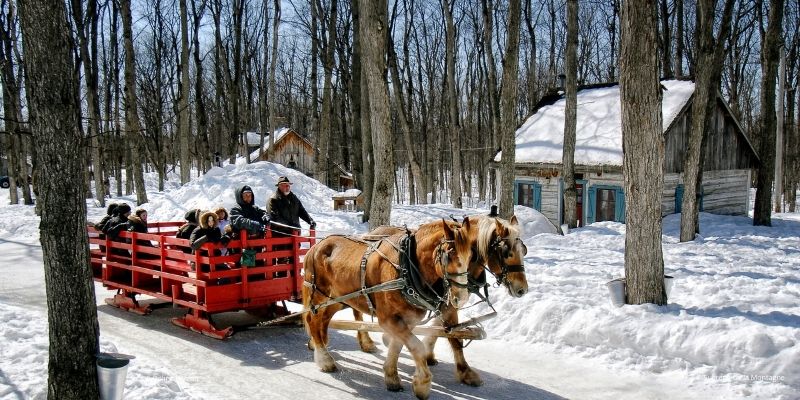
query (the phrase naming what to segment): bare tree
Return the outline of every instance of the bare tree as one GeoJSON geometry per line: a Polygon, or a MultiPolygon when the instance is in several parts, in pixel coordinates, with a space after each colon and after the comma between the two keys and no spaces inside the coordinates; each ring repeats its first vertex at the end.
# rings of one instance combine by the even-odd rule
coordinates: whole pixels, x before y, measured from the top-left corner
{"type": "Polygon", "coordinates": [[[316,145],[318,149],[316,167],[316,179],[328,186],[337,186],[338,182],[334,183],[330,157],[332,129],[333,87],[334,54],[336,38],[336,30],[337,8],[338,0],[331,0],[328,16],[329,18],[325,25],[327,25],[327,34],[323,35],[323,58],[322,60],[324,72],[322,102],[322,108],[319,120],[319,129],[316,145]]]}
{"type": "Polygon", "coordinates": [[[456,43],[456,36],[455,27],[453,19],[453,12],[454,0],[442,0],[442,9],[446,26],[446,81],[445,86],[448,111],[448,135],[450,142],[450,151],[452,159],[450,182],[450,190],[451,202],[454,207],[458,208],[462,208],[461,171],[462,173],[461,156],[461,144],[458,107],[458,99],[456,91],[455,63],[456,43]]]}
{"type": "Polygon", "coordinates": [[[131,161],[129,168],[133,176],[133,182],[137,197],[137,204],[141,205],[148,202],[144,181],[141,155],[140,154],[141,132],[138,110],[138,103],[136,91],[135,64],[132,29],[131,5],[130,0],[120,0],[120,11],[123,27],[123,39],[125,51],[124,89],[125,95],[125,118],[128,141],[130,147],[131,161]]]}
{"type": "Polygon", "coordinates": [[[190,88],[189,81],[189,26],[186,0],[179,0],[180,18],[181,45],[180,58],[180,95],[178,103],[179,129],[178,135],[179,139],[180,169],[180,176],[181,184],[187,183],[190,179],[190,173],[192,165],[189,144],[191,133],[189,118],[190,117],[189,98],[190,88]]]}
{"type": "Polygon", "coordinates": [[[659,75],[656,0],[648,0],[643,2],[624,1],[621,12],[620,94],[621,98],[623,149],[623,169],[625,185],[625,216],[626,228],[625,251],[625,271],[628,304],[654,303],[660,305],[667,304],[664,288],[664,266],[661,239],[662,230],[661,211],[661,194],[663,186],[664,141],[662,133],[661,94],[659,75]]]}
{"type": "Polygon", "coordinates": [[[281,19],[281,0],[274,0],[274,12],[272,34],[271,62],[269,64],[269,89],[268,87],[269,97],[268,108],[269,116],[268,131],[270,135],[269,140],[269,150],[268,159],[272,160],[274,156],[274,132],[276,128],[276,84],[275,78],[278,59],[278,31],[281,19]]]}
{"type": "Polygon", "coordinates": [[[767,30],[762,33],[761,60],[762,73],[760,102],[761,106],[761,127],[760,131],[761,143],[759,153],[761,164],[757,172],[757,189],[754,207],[753,225],[771,226],[771,203],[775,166],[776,121],[775,117],[776,83],[779,53],[783,24],[784,0],[770,0],[767,30]]]}
{"type": "Polygon", "coordinates": [[[574,164],[574,158],[577,122],[577,56],[578,34],[578,0],[567,0],[567,45],[565,66],[566,78],[565,86],[566,96],[564,142],[562,160],[563,167],[562,174],[564,181],[564,222],[571,228],[577,227],[577,221],[578,217],[576,213],[577,193],[574,164]]]}
{"type": "Polygon", "coordinates": [[[501,143],[502,157],[501,164],[500,215],[504,218],[510,218],[514,213],[513,196],[515,168],[515,146],[517,87],[518,77],[519,44],[521,11],[519,0],[509,0],[509,6],[505,54],[503,60],[503,76],[500,99],[501,131],[501,143]]]}
{"type": "Polygon", "coordinates": [[[363,59],[362,69],[366,77],[366,93],[369,93],[369,109],[370,127],[373,139],[372,152],[374,156],[374,181],[369,220],[370,230],[382,225],[389,224],[394,185],[394,178],[395,174],[394,149],[390,126],[388,89],[383,71],[385,70],[386,36],[383,32],[388,29],[387,16],[388,11],[386,0],[371,1],[363,0],[359,3],[360,19],[360,36],[363,59]]]}
{"type": "Polygon", "coordinates": [[[692,241],[699,230],[699,213],[698,195],[702,182],[703,161],[701,157],[705,137],[714,127],[714,116],[724,57],[725,39],[730,33],[733,6],[735,0],[726,0],[720,30],[716,40],[713,33],[716,0],[699,0],[697,4],[698,22],[696,29],[697,36],[695,89],[693,97],[691,125],[687,149],[684,157],[683,176],[684,192],[681,208],[681,226],[680,241],[692,241]]]}
{"type": "Polygon", "coordinates": [[[86,230],[86,215],[85,188],[81,177],[86,167],[85,158],[72,156],[83,151],[84,139],[80,133],[75,94],[77,82],[72,79],[75,66],[72,56],[72,42],[64,1],[20,1],[21,26],[24,42],[24,53],[27,82],[26,91],[30,108],[30,123],[39,158],[38,185],[42,206],[40,234],[45,272],[49,332],[48,399],[98,399],[98,388],[95,365],[96,355],[99,350],[99,334],[93,285],[88,253],[88,238],[86,230]]]}

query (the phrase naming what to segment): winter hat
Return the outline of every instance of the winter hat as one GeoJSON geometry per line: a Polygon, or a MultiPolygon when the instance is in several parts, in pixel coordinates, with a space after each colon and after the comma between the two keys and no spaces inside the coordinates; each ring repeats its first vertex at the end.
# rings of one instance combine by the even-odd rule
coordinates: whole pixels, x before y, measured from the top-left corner
{"type": "Polygon", "coordinates": [[[117,215],[123,215],[127,213],[131,212],[131,206],[126,203],[122,203],[117,205],[116,210],[117,215]]]}
{"type": "Polygon", "coordinates": [[[118,204],[116,203],[109,203],[108,207],[107,208],[107,215],[112,216],[117,212],[116,210],[118,206],[118,204]]]}
{"type": "Polygon", "coordinates": [[[253,192],[250,186],[244,185],[241,192],[242,195],[249,192],[250,193],[252,194],[253,192]]]}
{"type": "Polygon", "coordinates": [[[200,209],[191,209],[185,213],[184,218],[187,222],[195,224],[199,223],[198,222],[198,218],[201,211],[200,209]]]}
{"type": "Polygon", "coordinates": [[[278,186],[283,183],[288,183],[286,184],[292,185],[292,181],[291,183],[287,176],[283,176],[279,177],[277,184],[275,185],[278,186]]]}

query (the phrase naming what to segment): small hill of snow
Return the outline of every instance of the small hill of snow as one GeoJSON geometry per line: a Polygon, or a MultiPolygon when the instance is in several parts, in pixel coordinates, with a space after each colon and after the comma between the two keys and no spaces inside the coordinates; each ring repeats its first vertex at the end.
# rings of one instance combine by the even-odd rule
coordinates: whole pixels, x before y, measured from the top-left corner
{"type": "Polygon", "coordinates": [[[244,185],[250,186],[254,192],[255,204],[262,208],[266,208],[267,201],[275,192],[279,176],[286,176],[293,183],[292,190],[310,213],[332,211],[332,197],[336,192],[298,171],[281,165],[268,162],[258,162],[250,164],[238,162],[234,165],[226,165],[222,168],[214,167],[205,174],[180,187],[160,193],[149,193],[150,202],[140,206],[148,211],[150,221],[182,220],[184,213],[193,208],[208,209],[223,206],[228,210],[236,205],[235,190],[244,185]]]}

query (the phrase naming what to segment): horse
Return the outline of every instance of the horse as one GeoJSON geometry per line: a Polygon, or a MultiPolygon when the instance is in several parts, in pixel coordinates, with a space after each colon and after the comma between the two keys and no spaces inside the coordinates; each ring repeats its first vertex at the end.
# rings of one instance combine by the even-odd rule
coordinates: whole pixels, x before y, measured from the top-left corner
{"type": "Polygon", "coordinates": [[[424,224],[414,232],[396,234],[371,244],[358,238],[345,236],[330,236],[313,245],[305,256],[304,267],[303,301],[304,309],[303,321],[314,351],[314,361],[323,372],[337,371],[337,366],[327,349],[328,341],[328,327],[331,317],[346,305],[359,312],[374,315],[390,341],[389,353],[384,364],[385,385],[390,392],[402,390],[397,369],[397,359],[404,344],[412,354],[416,367],[412,382],[413,391],[419,399],[428,399],[432,376],[426,358],[424,344],[411,332],[429,312],[437,311],[445,302],[456,309],[466,304],[469,294],[467,290],[467,271],[472,254],[469,219],[460,224],[444,221],[424,224]],[[413,273],[415,263],[418,267],[418,274],[413,273]],[[434,293],[424,293],[426,287],[434,293]]]}
{"type": "MultiPolygon", "coordinates": [[[[470,232],[474,244],[473,251],[474,256],[470,263],[468,271],[471,292],[477,292],[485,281],[485,273],[487,269],[496,279],[498,285],[504,285],[512,297],[521,297],[527,293],[528,286],[524,270],[523,258],[528,250],[520,238],[520,229],[516,216],[512,216],[510,221],[496,217],[484,215],[474,215],[468,217],[470,232]]],[[[471,386],[481,386],[483,383],[478,373],[469,366],[463,355],[463,343],[461,339],[447,338],[453,352],[456,368],[456,376],[461,382],[471,386]]],[[[445,304],[441,309],[441,317],[433,321],[433,325],[453,326],[458,324],[458,310],[445,304]]],[[[402,232],[403,228],[388,226],[381,226],[363,236],[367,238],[377,238],[402,232]]],[[[425,339],[426,351],[426,360],[429,366],[438,363],[434,354],[434,348],[438,337],[432,336],[425,339]]],[[[374,352],[376,348],[374,343],[366,332],[359,331],[357,337],[361,350],[365,352],[374,352]]],[[[362,321],[362,316],[355,308],[353,312],[355,320],[362,321]]]]}

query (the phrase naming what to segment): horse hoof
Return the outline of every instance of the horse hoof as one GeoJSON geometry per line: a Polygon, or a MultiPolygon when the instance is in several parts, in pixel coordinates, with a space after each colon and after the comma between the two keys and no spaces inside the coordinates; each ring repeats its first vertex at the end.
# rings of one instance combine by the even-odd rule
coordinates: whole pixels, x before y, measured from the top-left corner
{"type": "Polygon", "coordinates": [[[314,350],[314,346],[312,341],[310,339],[307,341],[307,345],[308,349],[313,351],[314,350]]]}
{"type": "Polygon", "coordinates": [[[336,365],[334,364],[330,364],[332,365],[328,365],[320,366],[320,370],[323,372],[328,373],[336,372],[338,369],[336,365]]]}
{"type": "Polygon", "coordinates": [[[461,375],[460,380],[462,383],[473,387],[478,387],[483,385],[483,382],[478,373],[471,370],[461,375]]]}
{"type": "Polygon", "coordinates": [[[395,392],[401,392],[404,390],[402,386],[398,383],[399,384],[387,384],[386,386],[388,391],[395,392]]]}
{"type": "Polygon", "coordinates": [[[427,358],[426,361],[427,365],[430,366],[438,365],[438,361],[436,358],[430,357],[432,358],[427,358]]]}
{"type": "Polygon", "coordinates": [[[373,353],[377,352],[377,348],[374,343],[368,343],[370,344],[365,344],[361,345],[361,348],[362,352],[369,353],[373,353]]]}

